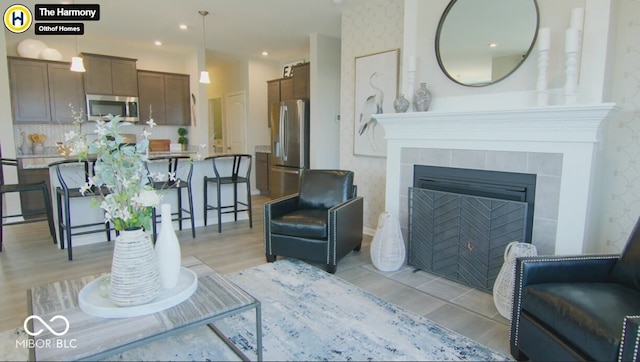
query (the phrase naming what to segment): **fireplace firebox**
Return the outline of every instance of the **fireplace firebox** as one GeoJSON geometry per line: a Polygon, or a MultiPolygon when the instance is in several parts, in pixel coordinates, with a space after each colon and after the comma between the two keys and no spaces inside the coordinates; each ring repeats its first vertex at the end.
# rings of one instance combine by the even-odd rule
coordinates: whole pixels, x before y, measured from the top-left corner
{"type": "Polygon", "coordinates": [[[418,165],[414,165],[414,177],[413,186],[417,188],[434,190],[476,196],[505,200],[525,202],[527,206],[526,232],[524,242],[531,243],[535,201],[536,175],[532,174],[484,170],[418,165]]]}

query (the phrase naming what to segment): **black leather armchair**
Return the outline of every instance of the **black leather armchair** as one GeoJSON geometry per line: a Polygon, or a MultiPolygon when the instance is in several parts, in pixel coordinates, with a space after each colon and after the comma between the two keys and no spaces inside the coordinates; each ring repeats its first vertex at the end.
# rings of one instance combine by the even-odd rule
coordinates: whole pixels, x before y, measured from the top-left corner
{"type": "Polygon", "coordinates": [[[640,335],[639,331],[640,319],[640,223],[639,219],[621,255],[597,255],[538,257],[526,257],[517,259],[514,296],[510,335],[511,354],[518,360],[590,360],[605,361],[638,359],[640,335]]]}
{"type": "Polygon", "coordinates": [[[300,182],[300,192],[264,204],[264,223],[266,258],[268,262],[274,262],[278,255],[297,258],[324,263],[329,273],[335,273],[338,261],[353,250],[360,251],[363,235],[363,198],[356,195],[357,188],[353,184],[354,172],[339,170],[302,170],[300,182]]]}

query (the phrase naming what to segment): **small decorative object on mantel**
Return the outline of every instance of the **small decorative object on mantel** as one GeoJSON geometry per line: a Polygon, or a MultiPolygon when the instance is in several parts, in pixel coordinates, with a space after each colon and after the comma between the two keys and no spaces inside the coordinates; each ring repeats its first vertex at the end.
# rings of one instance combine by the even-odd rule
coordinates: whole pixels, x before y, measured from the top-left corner
{"type": "Polygon", "coordinates": [[[378,222],[378,226],[374,237],[371,243],[370,249],[371,259],[373,264],[378,270],[385,271],[396,271],[402,266],[405,260],[405,245],[398,220],[387,212],[383,212],[379,217],[378,222]]]}
{"type": "Polygon", "coordinates": [[[541,28],[538,33],[538,76],[536,85],[536,89],[538,96],[538,100],[537,102],[538,106],[547,106],[549,101],[549,94],[547,88],[547,70],[549,63],[550,33],[550,28],[541,28]]]}
{"type": "Polygon", "coordinates": [[[400,94],[400,96],[394,101],[393,105],[396,112],[397,113],[403,113],[407,111],[410,105],[410,103],[404,96],[404,94],[400,94]]]}
{"type": "Polygon", "coordinates": [[[432,97],[430,92],[427,88],[425,83],[420,83],[420,87],[416,91],[414,95],[414,110],[418,112],[423,112],[428,110],[430,105],[431,99],[432,97]]]}
{"type": "Polygon", "coordinates": [[[181,268],[181,253],[178,239],[172,225],[171,214],[171,204],[164,202],[161,206],[161,226],[155,246],[155,249],[161,281],[164,289],[171,289],[176,286],[181,268]]]}
{"type": "MultiPolygon", "coordinates": [[[[91,194],[101,199],[100,206],[105,212],[105,219],[114,225],[119,234],[116,238],[109,284],[109,298],[116,306],[127,307],[145,304],[151,302],[161,293],[162,289],[155,252],[149,234],[142,230],[151,230],[152,214],[153,208],[158,204],[160,199],[158,194],[148,182],[150,176],[156,181],[164,181],[164,175],[149,175],[145,166],[150,134],[145,127],[140,141],[134,145],[125,143],[119,128],[132,125],[127,122],[123,122],[121,117],[108,114],[108,122],[97,120],[96,129],[97,139],[77,155],[80,160],[95,159],[94,174],[80,190],[83,195],[91,194]]],[[[156,124],[151,120],[146,123],[151,127],[156,124]]]]}

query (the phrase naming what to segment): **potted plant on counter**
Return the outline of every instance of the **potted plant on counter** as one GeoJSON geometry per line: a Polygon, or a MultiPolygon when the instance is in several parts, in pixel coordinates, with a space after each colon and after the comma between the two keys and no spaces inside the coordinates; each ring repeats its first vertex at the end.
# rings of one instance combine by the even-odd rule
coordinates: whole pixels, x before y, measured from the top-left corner
{"type": "Polygon", "coordinates": [[[187,129],[182,127],[179,127],[177,131],[179,136],[178,139],[178,143],[182,145],[182,151],[186,151],[187,149],[188,142],[187,133],[187,129]]]}

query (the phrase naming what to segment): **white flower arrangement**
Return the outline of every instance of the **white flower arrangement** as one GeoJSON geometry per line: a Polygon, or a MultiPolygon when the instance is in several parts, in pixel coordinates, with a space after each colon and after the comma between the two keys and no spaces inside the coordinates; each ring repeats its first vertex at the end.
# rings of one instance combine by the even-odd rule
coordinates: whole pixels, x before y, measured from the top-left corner
{"type": "MultiPolygon", "coordinates": [[[[142,139],[134,145],[124,143],[119,128],[132,125],[122,120],[121,116],[106,115],[107,121],[97,121],[95,133],[99,136],[77,155],[80,160],[91,160],[95,158],[94,175],[88,178],[88,182],[79,189],[83,194],[92,193],[100,198],[99,206],[105,211],[105,220],[114,224],[116,230],[122,230],[143,227],[149,231],[152,224],[152,214],[153,208],[160,203],[160,194],[149,184],[149,177],[156,181],[163,181],[167,175],[148,173],[145,163],[148,159],[149,132],[145,128],[142,134],[142,139]]],[[[155,126],[155,122],[151,118],[147,123],[151,129],[155,126]]],[[[169,175],[170,182],[175,180],[175,175],[169,175]]]]}

